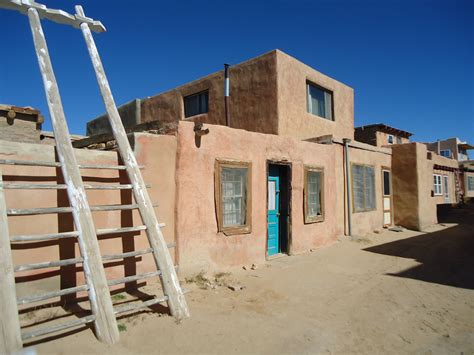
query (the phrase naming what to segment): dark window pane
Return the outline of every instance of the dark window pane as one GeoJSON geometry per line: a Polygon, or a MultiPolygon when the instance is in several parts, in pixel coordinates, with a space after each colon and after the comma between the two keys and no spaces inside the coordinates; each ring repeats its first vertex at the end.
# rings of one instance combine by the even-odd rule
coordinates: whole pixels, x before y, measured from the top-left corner
{"type": "Polygon", "coordinates": [[[333,120],[332,103],[332,92],[328,91],[309,83],[307,85],[307,108],[308,112],[321,117],[331,120],[333,120]]]}
{"type": "Polygon", "coordinates": [[[184,103],[185,117],[188,117],[200,114],[207,113],[208,111],[208,97],[209,99],[208,91],[199,93],[184,97],[184,103]]]}
{"type": "Polygon", "coordinates": [[[383,174],[383,181],[384,195],[388,196],[388,195],[392,194],[390,192],[390,172],[386,171],[384,171],[383,174]]]}

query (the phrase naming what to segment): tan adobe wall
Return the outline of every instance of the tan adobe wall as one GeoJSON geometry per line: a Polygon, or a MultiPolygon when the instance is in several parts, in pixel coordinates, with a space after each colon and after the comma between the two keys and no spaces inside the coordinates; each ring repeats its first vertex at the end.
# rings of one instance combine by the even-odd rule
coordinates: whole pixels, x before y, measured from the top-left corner
{"type": "MultiPolygon", "coordinates": [[[[376,135],[377,147],[378,145],[380,147],[389,145],[387,146],[393,145],[388,142],[388,138],[389,134],[382,132],[378,131],[377,133],[376,131],[376,135]]],[[[408,138],[400,137],[401,141],[401,143],[397,143],[397,136],[392,134],[394,141],[393,139],[393,144],[402,144],[409,143],[410,141],[408,138]]]]}
{"type": "MultiPolygon", "coordinates": [[[[145,134],[136,134],[134,141],[138,163],[146,165],[142,173],[147,184],[151,184],[150,195],[153,202],[161,204],[155,209],[160,222],[167,223],[163,230],[166,242],[174,243],[174,222],[176,137],[145,134]]],[[[29,281],[29,290],[35,289],[39,292],[58,290],[62,282],[62,287],[70,287],[84,283],[82,270],[52,268],[18,273],[17,288],[19,296],[24,296],[24,282],[29,281]]],[[[13,248],[14,265],[72,258],[80,256],[76,243],[69,240],[27,244],[13,248]]],[[[61,232],[73,230],[73,223],[71,214],[51,214],[31,216],[12,216],[8,217],[10,235],[26,235],[61,232]]],[[[29,208],[69,206],[65,190],[5,190],[7,208],[29,208]]],[[[59,180],[57,168],[0,165],[4,182],[55,184],[59,180]]],[[[54,146],[0,141],[0,159],[12,159],[34,161],[55,161],[54,146]]],[[[119,253],[148,248],[145,233],[100,237],[101,255],[119,253]]],[[[133,260],[109,262],[105,264],[108,278],[115,278],[156,269],[151,255],[145,255],[133,260]]],[[[92,212],[96,228],[111,228],[142,225],[138,211],[114,211],[110,212],[92,212]]],[[[131,195],[129,190],[86,190],[88,200],[91,205],[120,204],[131,204],[131,195]]],[[[117,153],[110,151],[80,150],[76,149],[75,153],[79,164],[100,164],[117,165],[117,153]]],[[[81,170],[84,181],[90,184],[114,184],[127,182],[117,170],[81,170]]],[[[174,249],[170,251],[174,257],[174,249]]]]}
{"type": "MultiPolygon", "coordinates": [[[[277,120],[276,55],[274,51],[234,66],[230,67],[230,108],[232,127],[258,132],[277,134],[277,120]]],[[[141,101],[141,122],[148,122],[154,120],[160,120],[166,122],[181,120],[199,121],[204,123],[225,125],[224,84],[224,74],[223,70],[172,90],[141,101]],[[185,118],[183,97],[200,92],[209,89],[209,113],[185,118]]]]}
{"type": "Polygon", "coordinates": [[[41,130],[37,128],[37,123],[18,119],[14,120],[13,125],[8,125],[6,117],[0,117],[0,140],[4,140],[16,142],[33,143],[39,143],[41,130]]]}
{"type": "Polygon", "coordinates": [[[351,166],[355,164],[369,165],[375,167],[375,187],[376,209],[372,211],[362,212],[352,212],[352,232],[353,236],[363,236],[376,230],[382,229],[384,225],[383,220],[383,206],[382,183],[382,168],[388,168],[390,171],[392,164],[391,150],[385,149],[386,153],[366,150],[351,147],[349,153],[351,166]]]}
{"type": "Polygon", "coordinates": [[[277,51],[278,83],[278,114],[279,118],[278,135],[287,136],[304,139],[331,134],[338,138],[348,138],[353,139],[354,135],[354,92],[352,88],[318,72],[294,58],[280,51],[277,51]],[[324,119],[307,112],[307,80],[333,92],[333,101],[335,121],[324,119]]]}
{"type": "MultiPolygon", "coordinates": [[[[452,159],[437,155],[438,154],[432,154],[432,168],[433,174],[440,174],[444,180],[444,176],[448,176],[448,190],[449,198],[447,201],[445,198],[444,181],[442,180],[442,196],[434,196],[433,198],[436,204],[453,204],[457,203],[456,198],[456,193],[455,184],[456,174],[452,171],[434,169],[435,164],[448,167],[457,169],[459,166],[457,161],[452,159]]],[[[434,185],[431,186],[434,192],[434,185]]]]}
{"type": "Polygon", "coordinates": [[[446,166],[450,168],[457,168],[458,164],[455,160],[446,158],[430,153],[431,159],[428,159],[428,151],[426,145],[418,143],[409,143],[411,144],[396,145],[392,146],[393,154],[393,176],[395,212],[395,223],[412,229],[423,230],[430,225],[437,223],[437,204],[452,203],[456,203],[455,196],[455,176],[453,172],[444,170],[434,170],[434,164],[446,166]],[[434,188],[433,177],[433,173],[437,173],[449,176],[450,201],[445,203],[444,196],[433,196],[434,188]]]}
{"type": "Polygon", "coordinates": [[[200,148],[196,146],[192,123],[180,122],[178,138],[177,185],[177,238],[179,245],[180,270],[186,273],[203,269],[211,269],[262,263],[266,260],[267,226],[267,160],[286,161],[292,163],[292,200],[291,204],[292,216],[290,253],[294,254],[304,252],[310,249],[333,244],[343,233],[344,224],[343,199],[343,181],[336,179],[336,169],[342,168],[342,156],[336,157],[336,145],[324,145],[271,135],[252,133],[220,126],[205,125],[211,132],[201,138],[200,148]],[[252,233],[228,236],[217,232],[214,180],[215,159],[225,159],[247,161],[252,163],[251,173],[252,177],[252,233]],[[303,212],[303,164],[317,165],[324,168],[325,222],[305,224],[303,212]]]}

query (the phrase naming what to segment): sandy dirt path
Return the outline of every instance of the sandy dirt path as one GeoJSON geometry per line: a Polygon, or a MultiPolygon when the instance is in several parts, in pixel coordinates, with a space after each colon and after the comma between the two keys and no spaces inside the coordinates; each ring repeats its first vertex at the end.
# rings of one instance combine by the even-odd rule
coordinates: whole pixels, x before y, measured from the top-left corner
{"type": "Polygon", "coordinates": [[[474,249],[473,214],[460,218],[466,222],[462,225],[450,223],[432,228],[431,233],[404,232],[400,233],[387,231],[356,240],[344,240],[332,246],[299,256],[286,256],[258,266],[256,270],[234,270],[231,275],[222,276],[226,281],[220,283],[246,286],[242,291],[232,291],[225,286],[202,289],[195,282],[185,285],[193,291],[187,296],[193,317],[177,325],[171,317],[148,313],[142,313],[119,321],[127,329],[121,332],[121,342],[111,347],[99,343],[88,329],[56,340],[35,345],[28,350],[43,354],[104,353],[126,354],[147,353],[182,354],[186,353],[221,354],[277,354],[281,353],[302,354],[392,353],[441,354],[474,354],[474,249]]]}

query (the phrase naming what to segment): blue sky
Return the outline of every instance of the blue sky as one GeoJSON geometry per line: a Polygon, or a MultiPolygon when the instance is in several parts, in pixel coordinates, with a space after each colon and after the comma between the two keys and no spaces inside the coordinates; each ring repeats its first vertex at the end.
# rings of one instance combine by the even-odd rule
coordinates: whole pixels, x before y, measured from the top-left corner
{"type": "MultiPolygon", "coordinates": [[[[224,63],[235,64],[276,48],[280,49],[322,72],[353,87],[355,91],[355,124],[359,125],[382,122],[415,133],[414,140],[426,141],[457,136],[474,144],[474,1],[470,0],[398,0],[363,0],[195,1],[102,1],[82,0],[87,15],[103,22],[108,31],[95,37],[117,103],[121,104],[137,97],[151,96],[221,69],[224,63]]],[[[71,132],[83,135],[87,121],[101,114],[104,110],[82,35],[79,30],[44,21],[43,25],[71,132]]],[[[44,129],[51,130],[46,103],[27,18],[10,10],[0,10],[2,54],[0,58],[0,103],[35,106],[45,113],[47,120],[44,129]]],[[[73,12],[75,2],[44,0],[47,6],[73,12]]]]}

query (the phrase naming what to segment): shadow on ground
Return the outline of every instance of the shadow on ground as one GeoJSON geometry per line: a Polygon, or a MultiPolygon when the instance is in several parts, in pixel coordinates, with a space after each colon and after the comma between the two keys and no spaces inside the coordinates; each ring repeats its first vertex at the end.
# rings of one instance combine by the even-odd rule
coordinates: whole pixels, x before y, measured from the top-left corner
{"type": "Polygon", "coordinates": [[[366,251],[381,254],[413,259],[422,264],[397,273],[390,273],[386,275],[415,279],[432,283],[468,289],[474,289],[474,205],[469,205],[462,208],[443,209],[438,215],[440,223],[456,223],[458,224],[443,230],[416,236],[364,249],[366,251]]]}

